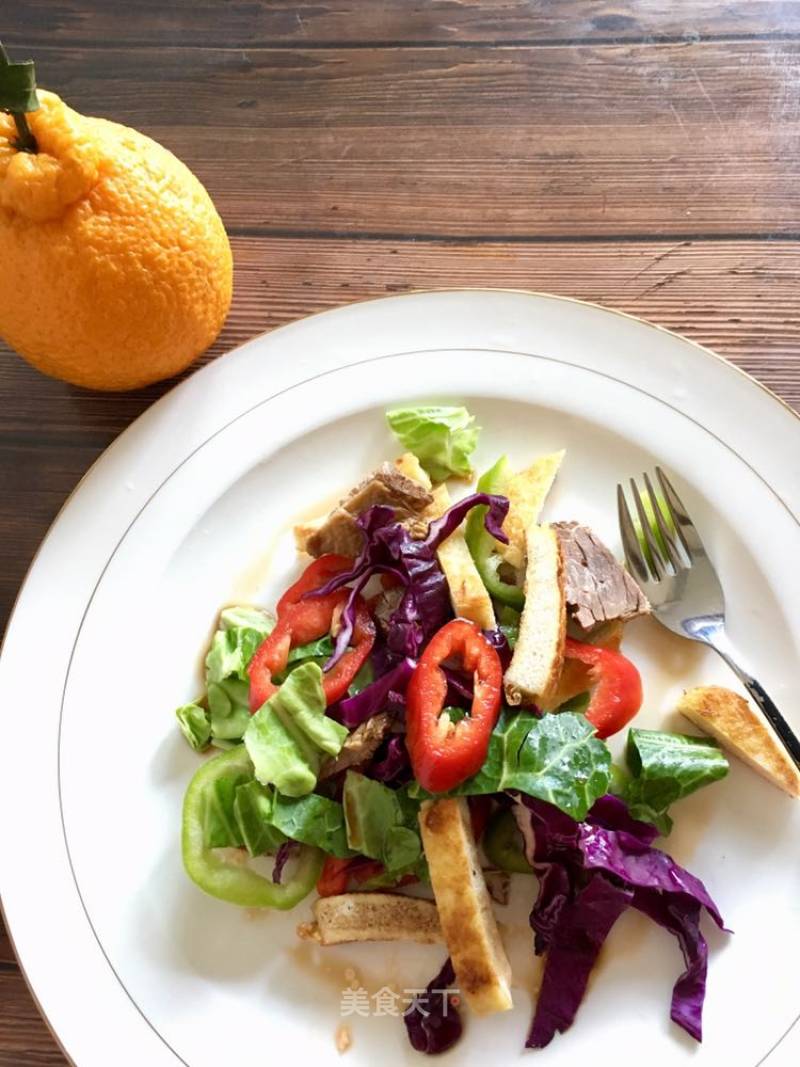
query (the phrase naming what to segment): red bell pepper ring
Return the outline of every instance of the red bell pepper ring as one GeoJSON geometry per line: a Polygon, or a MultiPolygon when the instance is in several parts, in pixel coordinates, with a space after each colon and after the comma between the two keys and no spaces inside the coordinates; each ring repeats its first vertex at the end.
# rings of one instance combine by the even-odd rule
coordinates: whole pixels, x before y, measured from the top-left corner
{"type": "Polygon", "coordinates": [[[486,758],[490,737],[500,711],[502,688],[502,666],[498,654],[474,623],[457,618],[443,626],[430,640],[409,682],[406,694],[407,746],[415,776],[423,788],[431,792],[447,792],[480,770],[486,758]],[[463,669],[474,674],[473,700],[470,714],[456,724],[442,714],[447,694],[447,679],[440,665],[452,657],[460,657],[463,669]]]}
{"type": "MultiPolygon", "coordinates": [[[[349,589],[343,589],[321,596],[304,598],[352,563],[344,556],[327,555],[315,560],[278,601],[276,626],[257,649],[248,668],[250,683],[250,709],[254,714],[278,689],[272,677],[285,669],[291,649],[316,640],[328,633],[348,599],[349,589]]],[[[346,651],[333,668],[323,675],[323,687],[328,707],[345,696],[350,684],[371,651],[375,638],[375,627],[365,602],[360,597],[356,600],[353,638],[354,646],[346,651]]]]}
{"type": "Polygon", "coordinates": [[[639,712],[643,698],[641,676],[633,663],[618,651],[586,644],[567,637],[565,647],[565,658],[578,660],[589,667],[589,676],[593,686],[590,702],[585,714],[587,719],[595,726],[598,738],[605,739],[621,729],[639,712]]]}

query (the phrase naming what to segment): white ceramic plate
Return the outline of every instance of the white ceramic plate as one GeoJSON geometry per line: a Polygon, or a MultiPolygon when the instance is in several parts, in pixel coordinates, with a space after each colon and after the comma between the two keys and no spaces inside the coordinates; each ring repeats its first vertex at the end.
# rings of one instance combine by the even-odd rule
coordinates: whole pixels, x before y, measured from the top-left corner
{"type": "MultiPolygon", "coordinates": [[[[202,370],[155,405],[108,450],[73,495],[42,546],[16,607],[0,665],[3,723],[0,780],[3,903],[11,932],[32,989],[69,1056],[81,1067],[204,1067],[339,1063],[333,1033],[343,1020],[353,1029],[349,1065],[418,1063],[397,1017],[340,1017],[344,969],[351,966],[369,994],[388,984],[401,991],[423,985],[439,968],[441,949],[374,945],[314,951],[296,940],[293,929],[308,909],[256,918],[203,896],[182,874],[178,820],[183,789],[198,761],[178,735],[172,711],[200,688],[200,657],[220,606],[242,600],[270,604],[295,565],[288,524],[395,452],[381,412],[399,399],[464,400],[483,425],[478,469],[506,450],[519,466],[540,452],[566,446],[567,458],[548,506],[549,516],[582,519],[618,548],[613,496],[617,480],[661,462],[676,475],[721,573],[728,596],[732,636],[796,729],[800,729],[800,571],[793,565],[800,512],[800,424],[791,412],[731,366],[680,337],[594,306],[543,296],[504,292],[462,291],[406,296],[346,307],[276,330],[202,370]]],[[[632,913],[613,932],[574,1028],[541,1053],[523,1053],[535,974],[526,919],[534,881],[519,878],[513,905],[504,915],[516,973],[515,1010],[502,1017],[470,1021],[463,1042],[440,1062],[483,1065],[521,1062],[609,1067],[643,1057],[650,1064],[774,1066],[797,1062],[800,946],[800,807],[738,765],[727,780],[679,805],[669,850],[707,882],[735,936],[708,930],[711,952],[704,1044],[698,1049],[669,1020],[670,990],[682,964],[673,940],[632,913]]],[[[683,685],[733,681],[719,662],[647,621],[632,625],[626,648],[642,669],[647,694],[641,725],[675,724],[669,710],[683,685]]]]}

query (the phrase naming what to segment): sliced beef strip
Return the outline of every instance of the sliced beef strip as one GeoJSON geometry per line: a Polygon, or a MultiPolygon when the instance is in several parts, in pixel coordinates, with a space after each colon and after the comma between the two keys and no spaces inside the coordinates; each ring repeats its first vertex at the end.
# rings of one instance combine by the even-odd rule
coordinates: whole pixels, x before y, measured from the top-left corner
{"type": "Polygon", "coordinates": [[[363,535],[357,526],[353,515],[340,506],[331,512],[322,525],[308,537],[305,543],[305,550],[311,555],[315,557],[330,553],[334,553],[353,558],[357,557],[363,545],[363,535]]]}
{"type": "Polygon", "coordinates": [[[380,711],[362,723],[346,738],[338,755],[333,759],[329,759],[323,764],[319,776],[320,780],[329,777],[347,769],[365,764],[371,759],[386,736],[390,731],[394,715],[391,711],[380,711]]]}
{"type": "Polygon", "coordinates": [[[562,522],[552,524],[560,542],[565,568],[565,591],[568,613],[583,629],[588,630],[597,624],[614,620],[626,621],[651,610],[648,601],[635,581],[623,568],[608,549],[589,528],[576,522],[562,522]]]}
{"type": "Polygon", "coordinates": [[[336,553],[353,557],[357,556],[363,544],[363,536],[355,522],[356,517],[369,508],[379,504],[394,507],[398,521],[411,519],[423,512],[432,502],[432,495],[419,483],[403,475],[391,463],[385,463],[350,492],[330,514],[321,526],[310,535],[306,542],[306,552],[316,557],[328,553],[336,553]]]}

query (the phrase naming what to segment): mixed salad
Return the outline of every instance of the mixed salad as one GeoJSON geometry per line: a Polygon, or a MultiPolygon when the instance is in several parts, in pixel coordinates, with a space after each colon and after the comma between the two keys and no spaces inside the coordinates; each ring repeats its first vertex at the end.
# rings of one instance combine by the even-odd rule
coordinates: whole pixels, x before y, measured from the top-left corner
{"type": "MultiPolygon", "coordinates": [[[[476,491],[452,504],[446,480],[469,478],[479,430],[464,407],[423,406],[391,410],[387,422],[407,451],[369,474],[332,512],[294,529],[304,568],[270,612],[250,605],[223,609],[206,660],[205,696],[176,710],[181,731],[195,751],[220,750],[202,763],[188,786],[183,807],[182,847],[185,870],[198,887],[215,897],[244,907],[290,909],[314,892],[314,920],[297,931],[320,944],[403,939],[442,944],[445,958],[429,989],[457,982],[467,1008],[482,1014],[511,1008],[510,969],[491,903],[507,898],[509,877],[529,879],[533,952],[544,957],[543,976],[526,1045],[541,1049],[573,1023],[604,941],[622,912],[633,907],[676,938],[686,964],[672,991],[671,1018],[700,1041],[708,949],[699,924],[703,910],[723,929],[721,914],[702,883],[653,843],[670,832],[672,804],[728,773],[727,757],[712,739],[630,727],[623,766],[614,764],[605,739],[626,727],[643,703],[640,672],[619,649],[625,624],[649,610],[645,596],[593,532],[576,521],[543,523],[539,516],[564,454],[546,455],[516,473],[504,456],[478,481],[476,491]],[[249,857],[274,857],[271,876],[249,866],[249,857]]],[[[412,1046],[422,1052],[441,1053],[459,1038],[463,1024],[457,1007],[432,1000],[423,1013],[414,1002],[403,1017],[412,1046]]]]}

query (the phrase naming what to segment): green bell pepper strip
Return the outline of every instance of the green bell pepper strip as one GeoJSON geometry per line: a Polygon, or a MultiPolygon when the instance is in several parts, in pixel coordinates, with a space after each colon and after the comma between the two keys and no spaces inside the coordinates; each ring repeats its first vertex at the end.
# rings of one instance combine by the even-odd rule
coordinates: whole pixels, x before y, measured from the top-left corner
{"type": "MultiPolygon", "coordinates": [[[[465,538],[471,555],[482,580],[488,592],[495,600],[521,611],[525,600],[523,588],[503,581],[498,572],[502,557],[496,552],[497,542],[484,527],[484,517],[487,507],[474,507],[467,518],[465,538]]],[[[510,474],[507,456],[503,456],[478,481],[476,491],[499,495],[503,495],[510,474]]]]}
{"type": "Polygon", "coordinates": [[[510,873],[519,873],[532,874],[533,870],[524,855],[522,838],[512,812],[506,809],[496,813],[489,822],[482,840],[482,845],[487,858],[493,866],[510,873]]]}
{"type": "Polygon", "coordinates": [[[205,844],[205,810],[210,792],[219,779],[240,773],[253,774],[253,766],[244,744],[238,746],[205,762],[193,776],[184,798],[182,822],[182,854],[185,871],[200,889],[212,896],[243,907],[290,910],[312,890],[322,870],[324,855],[319,849],[302,846],[294,873],[280,885],[244,866],[230,863],[205,844]]]}

